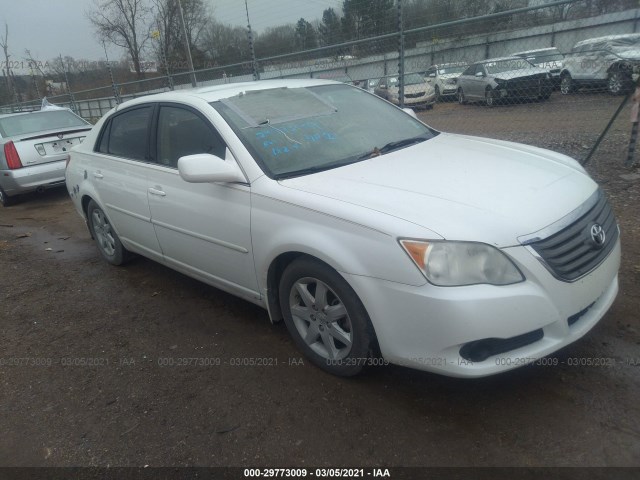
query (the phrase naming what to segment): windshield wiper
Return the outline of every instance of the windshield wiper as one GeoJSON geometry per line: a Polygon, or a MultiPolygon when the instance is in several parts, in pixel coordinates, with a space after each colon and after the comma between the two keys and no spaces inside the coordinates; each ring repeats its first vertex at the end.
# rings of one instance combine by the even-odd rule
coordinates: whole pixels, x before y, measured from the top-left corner
{"type": "Polygon", "coordinates": [[[344,160],[342,161],[325,164],[313,166],[295,171],[278,174],[275,177],[276,179],[281,180],[301,176],[307,175],[336,168],[350,164],[356,162],[352,160],[344,160]]]}
{"type": "Polygon", "coordinates": [[[425,141],[432,137],[418,136],[396,141],[387,143],[381,148],[376,147],[372,150],[362,155],[357,159],[361,160],[371,158],[411,145],[425,141]]]}

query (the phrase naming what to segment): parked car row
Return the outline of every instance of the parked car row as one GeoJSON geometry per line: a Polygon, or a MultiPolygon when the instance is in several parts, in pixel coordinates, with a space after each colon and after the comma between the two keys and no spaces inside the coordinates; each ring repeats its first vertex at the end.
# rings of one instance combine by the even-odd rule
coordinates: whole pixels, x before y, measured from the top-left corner
{"type": "MultiPolygon", "coordinates": [[[[404,105],[432,107],[431,94],[436,101],[456,96],[460,103],[481,102],[491,106],[500,101],[528,99],[546,100],[555,88],[559,88],[562,94],[567,95],[582,87],[596,87],[605,88],[613,95],[626,93],[633,87],[640,74],[640,34],[622,34],[589,39],[578,42],[565,57],[556,47],[551,47],[515,52],[507,57],[493,58],[470,63],[461,62],[433,65],[423,73],[427,86],[416,79],[415,73],[405,75],[405,92],[404,105]],[[417,87],[424,94],[419,102],[415,100],[417,87]]],[[[399,79],[397,75],[360,81],[357,85],[394,103],[399,105],[398,90],[399,79]]]]}

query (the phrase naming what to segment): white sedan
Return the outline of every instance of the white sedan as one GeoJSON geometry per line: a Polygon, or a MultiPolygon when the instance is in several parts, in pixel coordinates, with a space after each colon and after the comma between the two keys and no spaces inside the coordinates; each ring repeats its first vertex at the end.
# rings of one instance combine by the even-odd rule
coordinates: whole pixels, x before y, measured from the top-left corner
{"type": "Polygon", "coordinates": [[[557,153],[520,144],[438,132],[417,120],[412,111],[404,111],[357,87],[322,80],[280,80],[237,84],[154,95],[126,102],[102,117],[82,144],[72,150],[66,174],[67,189],[105,260],[118,266],[137,253],[266,308],[273,323],[283,319],[297,346],[318,366],[337,375],[354,375],[366,366],[389,362],[453,376],[474,377],[496,374],[537,360],[584,336],[603,316],[617,296],[620,255],[619,229],[605,195],[575,160],[557,153]]]}

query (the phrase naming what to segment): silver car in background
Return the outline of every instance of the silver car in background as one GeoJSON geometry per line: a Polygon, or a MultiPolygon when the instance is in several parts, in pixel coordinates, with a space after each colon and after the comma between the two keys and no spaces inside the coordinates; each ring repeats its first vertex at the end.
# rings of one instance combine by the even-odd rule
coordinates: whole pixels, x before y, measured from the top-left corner
{"type": "Polygon", "coordinates": [[[15,203],[19,195],[31,192],[64,185],[65,177],[65,168],[68,151],[74,146],[80,144],[92,126],[68,109],[50,106],[38,111],[0,115],[0,202],[5,207],[15,203]]]}
{"type": "Polygon", "coordinates": [[[545,69],[537,67],[520,57],[506,57],[486,60],[472,64],[466,69],[458,79],[458,100],[461,105],[470,102],[483,101],[488,106],[492,106],[501,101],[530,99],[537,100],[545,100],[549,98],[553,89],[550,73],[545,69]]]}

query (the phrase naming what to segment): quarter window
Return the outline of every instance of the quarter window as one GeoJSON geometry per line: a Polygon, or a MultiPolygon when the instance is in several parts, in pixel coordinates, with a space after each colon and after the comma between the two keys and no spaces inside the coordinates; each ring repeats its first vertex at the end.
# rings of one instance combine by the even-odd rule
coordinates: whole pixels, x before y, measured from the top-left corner
{"type": "Polygon", "coordinates": [[[158,133],[157,137],[158,163],[175,168],[180,157],[188,155],[204,153],[215,155],[221,158],[225,156],[226,145],[216,131],[203,119],[193,112],[183,108],[167,106],[161,106],[158,121],[158,133]]]}

